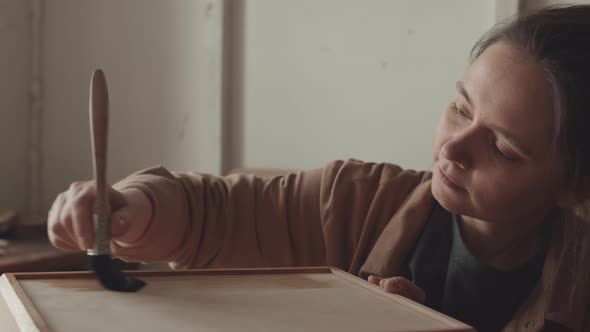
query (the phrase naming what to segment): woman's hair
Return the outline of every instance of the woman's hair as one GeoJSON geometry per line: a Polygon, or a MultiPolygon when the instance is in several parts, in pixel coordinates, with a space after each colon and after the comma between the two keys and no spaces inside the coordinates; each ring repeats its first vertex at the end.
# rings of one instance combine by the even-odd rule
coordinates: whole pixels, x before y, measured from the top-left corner
{"type": "MultiPolygon", "coordinates": [[[[565,158],[565,179],[575,192],[577,203],[572,209],[561,211],[561,218],[566,220],[571,227],[562,237],[563,245],[560,255],[570,252],[575,256],[583,258],[590,253],[590,244],[584,238],[583,222],[574,222],[578,220],[590,221],[590,40],[590,5],[578,5],[576,6],[553,6],[496,26],[476,43],[471,52],[472,61],[478,57],[491,45],[499,41],[508,42],[523,53],[524,59],[530,60],[540,65],[544,70],[552,91],[554,123],[553,142],[554,151],[565,158]]],[[[573,303],[578,286],[590,281],[590,274],[586,273],[587,267],[578,264],[582,259],[568,267],[560,266],[570,271],[569,276],[583,279],[581,283],[575,283],[569,294],[569,300],[573,303]]],[[[571,282],[567,280],[553,280],[546,287],[551,290],[556,283],[571,282]]]]}
{"type": "Polygon", "coordinates": [[[476,43],[471,52],[471,57],[473,61],[491,45],[500,41],[508,42],[521,51],[526,59],[531,59],[544,69],[548,81],[551,85],[554,115],[554,126],[553,141],[555,150],[565,157],[565,174],[567,182],[573,185],[579,199],[587,198],[590,194],[588,186],[590,175],[590,5],[579,5],[575,6],[553,6],[496,26],[476,43]]]}

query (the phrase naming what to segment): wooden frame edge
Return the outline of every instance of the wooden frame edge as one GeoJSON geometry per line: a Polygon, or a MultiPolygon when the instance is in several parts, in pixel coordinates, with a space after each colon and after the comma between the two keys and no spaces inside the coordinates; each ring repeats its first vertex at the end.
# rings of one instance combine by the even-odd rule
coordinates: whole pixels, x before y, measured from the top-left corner
{"type": "MultiPolygon", "coordinates": [[[[285,274],[308,273],[330,273],[342,279],[361,287],[389,300],[400,304],[409,309],[414,310],[434,320],[444,324],[449,327],[436,332],[458,331],[463,332],[476,332],[471,326],[401,296],[384,292],[380,287],[371,284],[367,281],[338,268],[318,266],[319,267],[269,268],[243,268],[219,269],[162,270],[126,271],[128,275],[136,277],[161,276],[202,276],[222,274],[227,275],[285,274]]],[[[18,326],[22,330],[38,332],[50,332],[49,328],[20,284],[19,280],[70,278],[74,279],[91,277],[94,272],[86,271],[77,271],[73,272],[39,272],[5,273],[0,278],[0,286],[1,292],[18,326]]]]}
{"type": "MultiPolygon", "coordinates": [[[[476,330],[470,326],[462,322],[438,312],[425,306],[408,299],[402,296],[385,292],[379,286],[371,284],[367,281],[337,268],[331,266],[332,274],[333,274],[343,279],[355,284],[392,301],[401,304],[409,309],[415,310],[428,317],[434,320],[447,325],[452,331],[469,332],[475,332],[476,330]],[[457,330],[458,327],[461,330],[457,330]]],[[[445,329],[438,332],[450,331],[445,329]]]]}
{"type": "MultiPolygon", "coordinates": [[[[332,273],[331,268],[318,266],[319,267],[305,267],[283,268],[242,268],[220,269],[199,269],[177,270],[140,270],[124,271],[125,274],[133,277],[160,276],[180,276],[211,275],[221,274],[230,275],[244,275],[267,274],[284,274],[307,273],[332,273]]],[[[71,272],[28,272],[6,273],[5,275],[11,276],[18,280],[43,279],[72,278],[86,278],[92,276],[94,272],[88,271],[75,271],[71,272]]]]}
{"type": "Polygon", "coordinates": [[[5,301],[7,306],[12,314],[17,325],[21,331],[42,332],[51,332],[48,326],[14,275],[4,273],[0,278],[0,287],[2,296],[5,301]]]}

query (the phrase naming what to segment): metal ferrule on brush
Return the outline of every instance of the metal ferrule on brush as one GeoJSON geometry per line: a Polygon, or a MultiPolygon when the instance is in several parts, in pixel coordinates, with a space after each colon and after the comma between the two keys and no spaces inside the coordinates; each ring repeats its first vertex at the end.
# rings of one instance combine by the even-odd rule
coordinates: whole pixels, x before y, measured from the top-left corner
{"type": "Polygon", "coordinates": [[[94,213],[93,216],[93,226],[94,236],[93,247],[87,250],[87,254],[92,256],[103,255],[110,255],[110,240],[109,231],[110,215],[94,213]]]}

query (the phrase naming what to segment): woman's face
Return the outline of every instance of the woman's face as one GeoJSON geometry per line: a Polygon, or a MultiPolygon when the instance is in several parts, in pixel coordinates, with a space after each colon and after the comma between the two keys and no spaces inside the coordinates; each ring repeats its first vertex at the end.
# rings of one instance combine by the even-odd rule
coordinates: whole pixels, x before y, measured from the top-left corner
{"type": "Polygon", "coordinates": [[[457,91],[450,104],[441,116],[436,133],[433,161],[432,193],[439,203],[452,212],[491,222],[510,222],[524,219],[541,218],[563,197],[561,159],[552,150],[553,119],[551,89],[540,66],[522,56],[517,49],[504,42],[497,42],[486,49],[467,69],[457,85],[457,91]]]}

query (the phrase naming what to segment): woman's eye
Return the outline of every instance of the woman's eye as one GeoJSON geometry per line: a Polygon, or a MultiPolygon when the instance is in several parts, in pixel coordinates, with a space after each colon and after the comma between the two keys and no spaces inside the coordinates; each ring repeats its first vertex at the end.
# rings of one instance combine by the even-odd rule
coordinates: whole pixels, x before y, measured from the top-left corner
{"type": "Polygon", "coordinates": [[[496,153],[502,158],[506,159],[510,159],[496,144],[493,144],[493,147],[496,153]]]}
{"type": "Polygon", "coordinates": [[[458,116],[465,119],[471,119],[471,118],[468,112],[465,111],[460,105],[456,104],[454,104],[453,107],[457,116],[458,116]]]}
{"type": "Polygon", "coordinates": [[[513,161],[514,159],[508,155],[499,147],[495,138],[491,136],[490,139],[491,148],[495,151],[493,152],[501,158],[506,160],[513,161]]]}

